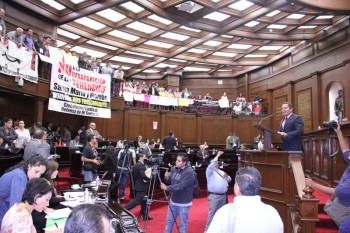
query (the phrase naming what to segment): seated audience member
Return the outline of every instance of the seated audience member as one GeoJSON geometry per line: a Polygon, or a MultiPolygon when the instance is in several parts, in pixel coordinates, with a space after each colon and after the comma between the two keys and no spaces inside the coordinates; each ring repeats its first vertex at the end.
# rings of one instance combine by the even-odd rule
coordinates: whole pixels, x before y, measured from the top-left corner
{"type": "MultiPolygon", "coordinates": [[[[49,202],[49,207],[48,211],[50,211],[50,209],[59,209],[65,207],[62,205],[60,205],[60,202],[66,201],[65,197],[58,194],[57,191],[54,186],[54,179],[56,179],[58,172],[59,165],[57,162],[53,161],[48,161],[47,166],[47,168],[43,176],[50,184],[52,187],[52,196],[49,202]]],[[[44,212],[40,212],[36,210],[35,209],[32,213],[33,222],[35,227],[37,231],[37,233],[44,232],[43,228],[44,229],[46,225],[46,217],[45,219],[46,213],[44,212]]]]}
{"type": "Polygon", "coordinates": [[[3,36],[1,37],[5,37],[6,33],[6,24],[4,20],[5,10],[2,8],[0,8],[0,37],[3,36]]]}
{"type": "Polygon", "coordinates": [[[234,199],[234,203],[227,204],[225,205],[217,211],[206,233],[246,232],[272,233],[283,233],[284,231],[283,223],[280,216],[275,208],[262,202],[259,193],[262,178],[260,173],[255,167],[242,167],[236,172],[234,190],[235,197],[234,199]]]}
{"type": "MultiPolygon", "coordinates": [[[[336,188],[326,186],[313,182],[313,180],[309,178],[306,178],[306,185],[312,188],[318,189],[320,191],[326,194],[334,196],[333,198],[328,200],[327,204],[325,205],[324,210],[332,219],[338,226],[342,227],[343,222],[347,226],[346,220],[350,218],[350,166],[348,166],[344,172],[336,188]]],[[[343,158],[346,164],[350,165],[350,148],[346,138],[340,129],[340,125],[338,125],[338,128],[334,129],[337,135],[339,142],[340,147],[343,154],[343,158]]]]}
{"type": "Polygon", "coordinates": [[[42,212],[46,210],[47,206],[49,205],[49,201],[52,195],[52,191],[53,187],[46,179],[42,178],[35,178],[26,183],[25,189],[21,198],[22,202],[19,201],[12,206],[7,212],[3,218],[1,228],[1,232],[28,232],[32,233],[36,232],[31,214],[35,210],[38,212],[42,212]]]}
{"type": "Polygon", "coordinates": [[[104,161],[107,171],[104,173],[103,178],[107,180],[111,180],[112,178],[116,178],[117,170],[118,170],[117,163],[117,156],[115,147],[111,146],[108,146],[106,149],[105,153],[105,157],[104,161]]]}
{"type": "Polygon", "coordinates": [[[260,103],[264,100],[257,94],[255,94],[253,101],[253,102],[258,103],[260,103]]]}
{"type": "Polygon", "coordinates": [[[262,137],[262,135],[260,133],[254,138],[253,143],[253,149],[258,149],[258,145],[262,137]]]}
{"type": "Polygon", "coordinates": [[[212,99],[212,98],[209,93],[206,93],[206,95],[204,97],[205,100],[211,101],[212,99]]]}
{"type": "Polygon", "coordinates": [[[74,208],[68,218],[64,228],[64,233],[110,233],[110,221],[111,217],[108,212],[103,206],[95,204],[81,204],[74,208]]]}
{"type": "Polygon", "coordinates": [[[24,160],[28,160],[32,157],[36,155],[39,155],[47,159],[51,158],[50,157],[50,145],[45,141],[46,139],[46,132],[42,129],[36,129],[33,134],[33,138],[27,145],[24,150],[24,154],[23,158],[24,160]]]}
{"type": "Polygon", "coordinates": [[[70,141],[69,146],[70,147],[79,147],[84,145],[80,143],[80,138],[77,134],[74,139],[70,141]]]}
{"type": "Polygon", "coordinates": [[[17,31],[11,31],[7,33],[7,38],[13,42],[19,47],[23,46],[23,39],[22,37],[23,33],[23,29],[19,27],[15,30],[17,31]]]}
{"type": "Polygon", "coordinates": [[[0,135],[2,135],[4,139],[5,144],[6,144],[9,149],[13,146],[15,147],[16,145],[16,141],[14,141],[18,138],[18,134],[15,131],[13,127],[12,128],[13,122],[11,118],[9,118],[5,117],[3,120],[4,126],[2,127],[0,127],[0,135]],[[15,145],[12,145],[13,144],[15,145]]]}
{"type": "Polygon", "coordinates": [[[7,170],[0,179],[0,221],[2,220],[6,212],[16,203],[20,202],[22,198],[23,193],[28,181],[34,178],[38,178],[45,172],[47,164],[47,160],[40,156],[34,156],[27,161],[23,161],[7,170]]]}
{"type": "Polygon", "coordinates": [[[244,97],[242,93],[241,93],[237,96],[236,101],[237,102],[246,102],[246,98],[244,97]]]}
{"type": "Polygon", "coordinates": [[[19,120],[18,129],[15,130],[16,134],[17,132],[18,137],[16,141],[17,142],[16,145],[17,148],[23,148],[29,143],[31,139],[29,130],[24,128],[25,124],[23,120],[19,120]]]}
{"type": "Polygon", "coordinates": [[[239,102],[235,103],[234,103],[232,108],[233,112],[238,114],[239,113],[243,110],[243,104],[239,102]]]}
{"type": "Polygon", "coordinates": [[[156,143],[152,140],[151,140],[146,144],[141,144],[140,149],[142,149],[141,152],[147,156],[145,157],[151,156],[152,154],[152,149],[154,148],[155,144],[156,143]]]}
{"type": "Polygon", "coordinates": [[[155,149],[160,149],[158,150],[164,149],[161,143],[161,142],[160,138],[157,138],[157,139],[154,146],[155,149]]]}
{"type": "Polygon", "coordinates": [[[205,164],[210,157],[208,150],[205,149],[205,145],[200,145],[196,155],[197,159],[197,165],[200,166],[203,164],[205,164]]]}

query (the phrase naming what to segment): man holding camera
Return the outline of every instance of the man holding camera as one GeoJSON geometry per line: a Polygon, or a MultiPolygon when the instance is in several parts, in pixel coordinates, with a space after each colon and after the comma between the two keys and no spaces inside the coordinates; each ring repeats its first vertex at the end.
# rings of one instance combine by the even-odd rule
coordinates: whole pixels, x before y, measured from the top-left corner
{"type": "Polygon", "coordinates": [[[190,165],[189,161],[189,157],[185,154],[178,154],[176,162],[176,166],[172,168],[170,173],[166,171],[164,177],[166,182],[171,184],[168,186],[161,182],[161,189],[171,192],[171,198],[169,204],[165,230],[164,233],[171,233],[177,217],[179,216],[180,220],[180,226],[179,233],[186,233],[188,226],[188,215],[191,204],[192,206],[193,194],[193,189],[195,180],[195,176],[194,171],[190,165]]]}
{"type": "MultiPolygon", "coordinates": [[[[328,200],[326,206],[325,204],[324,210],[340,228],[339,231],[341,233],[349,232],[350,228],[350,166],[344,171],[344,172],[339,182],[338,186],[334,188],[326,186],[313,182],[313,180],[309,178],[306,178],[306,185],[312,188],[318,189],[320,191],[326,194],[334,196],[332,199],[328,200]]],[[[349,144],[340,129],[340,125],[337,125],[334,129],[337,135],[339,142],[340,147],[343,154],[343,159],[349,166],[350,162],[350,149],[349,144]]]]}
{"type": "Polygon", "coordinates": [[[94,167],[91,163],[95,164],[95,165],[99,166],[101,162],[97,159],[98,155],[98,153],[96,149],[97,145],[97,141],[94,135],[88,135],[87,140],[87,144],[84,148],[82,155],[81,160],[83,163],[83,168],[82,173],[84,176],[84,182],[90,182],[96,180],[97,174],[98,171],[94,169],[94,167]],[[87,166],[90,162],[91,166],[87,166]]]}
{"type": "Polygon", "coordinates": [[[303,121],[301,117],[293,113],[293,106],[290,102],[286,102],[282,104],[282,114],[284,117],[281,121],[279,130],[280,131],[276,132],[282,136],[282,150],[285,151],[303,151],[301,136],[303,135],[304,131],[304,125],[303,121]]]}
{"type": "Polygon", "coordinates": [[[132,209],[139,204],[141,205],[141,210],[142,216],[144,220],[151,220],[153,219],[148,216],[147,209],[146,200],[150,177],[151,175],[151,168],[146,169],[146,167],[144,163],[145,158],[146,160],[146,155],[143,153],[141,153],[137,155],[138,157],[138,161],[132,170],[132,174],[135,185],[134,184],[135,198],[124,206],[125,209],[130,210],[132,209]]]}
{"type": "Polygon", "coordinates": [[[118,164],[119,188],[118,203],[125,198],[125,188],[129,174],[131,170],[131,159],[132,161],[132,165],[136,165],[136,155],[134,150],[130,148],[129,142],[125,141],[124,144],[124,148],[119,151],[117,159],[118,159],[117,164],[118,164]]]}

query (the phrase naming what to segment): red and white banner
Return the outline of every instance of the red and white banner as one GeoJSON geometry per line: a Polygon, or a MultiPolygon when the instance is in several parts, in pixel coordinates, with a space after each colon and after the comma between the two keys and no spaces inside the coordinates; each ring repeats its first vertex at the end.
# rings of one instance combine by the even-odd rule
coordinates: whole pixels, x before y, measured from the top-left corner
{"type": "Polygon", "coordinates": [[[110,99],[110,87],[111,79],[109,75],[104,75],[85,70],[63,62],[62,59],[54,59],[62,57],[60,51],[56,48],[50,47],[50,56],[53,62],[52,66],[50,88],[50,96],[48,109],[51,110],[65,113],[86,116],[104,118],[111,118],[110,99]]]}

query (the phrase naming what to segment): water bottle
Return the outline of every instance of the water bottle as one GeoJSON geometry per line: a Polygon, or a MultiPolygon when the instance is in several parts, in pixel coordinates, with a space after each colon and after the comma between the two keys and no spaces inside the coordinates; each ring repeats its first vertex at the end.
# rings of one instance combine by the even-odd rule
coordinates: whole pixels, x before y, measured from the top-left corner
{"type": "Polygon", "coordinates": [[[7,143],[6,143],[4,147],[4,149],[8,149],[8,147],[9,147],[7,143]]]}
{"type": "Polygon", "coordinates": [[[190,148],[189,146],[187,153],[190,154],[191,151],[190,148]]]}
{"type": "Polygon", "coordinates": [[[89,193],[88,188],[85,188],[84,195],[84,201],[85,203],[89,203],[89,193]]]}
{"type": "Polygon", "coordinates": [[[139,154],[139,147],[137,147],[136,155],[137,154],[139,154]]]}
{"type": "Polygon", "coordinates": [[[96,189],[97,189],[100,183],[100,180],[98,175],[96,178],[96,189]]]}

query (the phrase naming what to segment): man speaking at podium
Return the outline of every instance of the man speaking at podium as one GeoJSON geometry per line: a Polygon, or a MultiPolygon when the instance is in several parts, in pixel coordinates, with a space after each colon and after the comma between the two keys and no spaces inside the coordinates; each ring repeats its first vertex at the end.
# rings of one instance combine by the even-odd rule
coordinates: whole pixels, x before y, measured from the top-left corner
{"type": "Polygon", "coordinates": [[[281,121],[279,130],[280,131],[276,132],[282,136],[282,150],[285,151],[303,151],[301,136],[303,135],[304,131],[304,125],[303,121],[301,117],[293,113],[293,106],[290,102],[286,102],[282,104],[282,114],[284,117],[281,121]]]}

